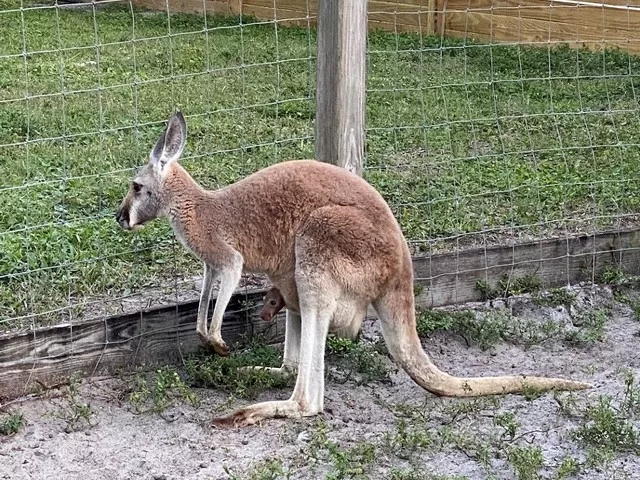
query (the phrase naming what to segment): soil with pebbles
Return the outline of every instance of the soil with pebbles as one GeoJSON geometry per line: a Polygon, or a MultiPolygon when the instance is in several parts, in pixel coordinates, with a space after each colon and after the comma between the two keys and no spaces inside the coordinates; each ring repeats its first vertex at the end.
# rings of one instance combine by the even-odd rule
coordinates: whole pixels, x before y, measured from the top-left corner
{"type": "MultiPolygon", "coordinates": [[[[472,452],[450,446],[428,447],[415,451],[411,461],[385,447],[385,435],[395,433],[399,417],[394,405],[409,404],[431,416],[427,423],[434,431],[447,425],[459,433],[481,437],[489,430],[498,431],[492,421],[499,412],[512,412],[519,423],[517,441],[523,446],[539,445],[545,458],[540,478],[553,478],[559,465],[568,454],[582,462],[588,457],[587,449],[573,439],[571,432],[581,423],[560,413],[552,393],[531,400],[512,395],[496,398],[497,403],[453,420],[442,412],[467,400],[437,398],[423,391],[389,360],[390,382],[366,384],[327,382],[324,415],[300,420],[275,420],[240,430],[216,430],[209,425],[213,414],[248,402],[230,399],[220,391],[195,389],[202,402],[195,408],[182,401],[161,414],[137,413],[124,394],[132,379],[124,377],[96,378],[83,381],[77,401],[91,404],[90,425],[81,419],[70,429],[70,415],[74,409],[64,389],[48,391],[39,397],[22,399],[6,407],[23,413],[26,425],[14,436],[0,438],[0,479],[186,479],[281,478],[276,476],[256,476],[256,468],[272,458],[294,478],[323,478],[337,466],[326,452],[311,461],[311,441],[322,418],[329,439],[345,450],[367,441],[377,446],[375,457],[362,478],[389,478],[391,470],[418,464],[421,472],[474,479],[515,479],[519,477],[505,454],[491,459],[489,468],[478,461],[472,452]]],[[[436,364],[450,374],[470,376],[519,373],[559,376],[588,381],[594,388],[575,394],[576,399],[594,401],[598,395],[621,396],[624,385],[619,371],[629,368],[640,379],[640,324],[629,307],[615,300],[608,287],[579,287],[577,304],[573,308],[536,306],[527,295],[487,304],[464,305],[464,309],[510,311],[515,317],[570,324],[578,308],[582,312],[607,306],[610,312],[603,341],[579,348],[553,339],[526,349],[505,342],[486,352],[469,345],[458,336],[436,333],[422,343],[436,364]]],[[[640,458],[631,454],[619,454],[604,467],[583,468],[577,479],[640,479],[640,458]]],[[[263,393],[257,400],[288,398],[290,390],[276,390],[263,393]]],[[[366,322],[363,338],[374,339],[379,335],[377,322],[366,322]]]]}

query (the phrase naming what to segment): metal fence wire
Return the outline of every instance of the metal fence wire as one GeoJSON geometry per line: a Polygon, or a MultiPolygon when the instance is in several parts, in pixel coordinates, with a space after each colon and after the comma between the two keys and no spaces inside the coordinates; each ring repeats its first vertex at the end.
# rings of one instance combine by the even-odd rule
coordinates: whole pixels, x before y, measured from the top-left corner
{"type": "MultiPolygon", "coordinates": [[[[194,14],[177,12],[173,1],[106,0],[82,3],[2,1],[0,9],[0,333],[31,331],[46,325],[80,322],[198,298],[201,264],[176,242],[167,222],[156,222],[134,235],[121,231],[113,216],[135,168],[144,162],[169,113],[178,106],[186,115],[189,134],[183,165],[207,189],[226,185],[268,165],[288,159],[313,157],[316,65],[315,1],[302,0],[288,11],[277,2],[241,2],[249,13],[234,14],[226,1],[193,3],[194,14]]],[[[416,2],[369,2],[365,176],[391,204],[415,255],[504,245],[635,227],[640,200],[640,171],[638,82],[640,45],[634,33],[640,21],[640,9],[620,2],[605,5],[586,2],[518,2],[449,0],[416,2]]],[[[245,277],[244,288],[261,285],[261,278],[245,277]]]]}

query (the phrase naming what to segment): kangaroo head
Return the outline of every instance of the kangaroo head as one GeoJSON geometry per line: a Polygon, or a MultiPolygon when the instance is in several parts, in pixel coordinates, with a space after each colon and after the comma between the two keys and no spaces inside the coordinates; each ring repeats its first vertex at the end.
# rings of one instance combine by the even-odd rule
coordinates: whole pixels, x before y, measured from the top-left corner
{"type": "Polygon", "coordinates": [[[130,187],[116,214],[116,218],[122,229],[131,230],[139,228],[146,223],[159,217],[166,216],[169,196],[166,190],[165,181],[173,163],[179,159],[184,149],[186,138],[186,125],[183,115],[179,111],[170,117],[164,131],[149,154],[148,164],[141,168],[131,183],[130,187]]]}

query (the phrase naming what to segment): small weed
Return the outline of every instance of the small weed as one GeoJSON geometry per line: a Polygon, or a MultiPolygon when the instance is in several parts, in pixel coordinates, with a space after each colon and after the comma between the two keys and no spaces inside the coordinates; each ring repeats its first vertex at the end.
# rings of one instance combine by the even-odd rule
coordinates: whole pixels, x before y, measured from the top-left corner
{"type": "Polygon", "coordinates": [[[525,447],[516,446],[509,449],[508,456],[509,461],[516,472],[520,480],[536,480],[540,478],[539,473],[540,469],[543,467],[544,459],[541,448],[539,446],[525,447]]]}
{"type": "Polygon", "coordinates": [[[500,436],[501,440],[505,438],[512,440],[514,439],[518,429],[520,428],[520,424],[517,420],[515,416],[512,412],[504,412],[504,413],[496,415],[493,420],[493,424],[504,429],[504,430],[500,436]]]}
{"type": "Polygon", "coordinates": [[[581,468],[581,464],[575,457],[567,456],[563,460],[557,471],[555,476],[555,480],[564,480],[572,477],[580,473],[581,468]]]}
{"type": "Polygon", "coordinates": [[[241,351],[235,351],[227,357],[222,357],[204,352],[193,354],[185,359],[185,368],[191,385],[209,388],[217,388],[241,398],[254,398],[260,393],[269,389],[290,386],[293,378],[275,376],[267,371],[259,369],[242,369],[242,367],[255,366],[280,367],[282,363],[282,352],[274,347],[267,345],[262,338],[254,338],[247,348],[241,351]]]}
{"type": "Polygon", "coordinates": [[[493,288],[486,280],[477,280],[475,285],[475,289],[479,292],[483,301],[491,300],[499,297],[500,294],[498,290],[493,288]]]}
{"type": "Polygon", "coordinates": [[[561,325],[549,319],[541,323],[537,321],[529,319],[524,319],[512,318],[509,327],[508,331],[505,335],[505,339],[514,344],[520,345],[527,349],[534,345],[538,345],[550,339],[559,337],[564,330],[561,325]]]}
{"type": "Polygon", "coordinates": [[[136,378],[136,385],[133,392],[129,396],[129,400],[139,413],[150,411],[160,413],[175,403],[177,399],[182,399],[193,405],[198,405],[198,398],[183,381],[177,371],[169,367],[162,367],[156,371],[150,380],[139,374],[136,378]]]}
{"type": "Polygon", "coordinates": [[[5,418],[0,418],[0,436],[9,436],[14,434],[18,432],[24,425],[24,418],[22,413],[18,412],[12,412],[5,416],[5,418]]]}
{"type": "Polygon", "coordinates": [[[447,426],[439,430],[439,438],[442,445],[450,445],[470,458],[475,460],[488,469],[491,464],[491,459],[495,456],[495,452],[491,443],[488,442],[472,433],[462,430],[458,427],[447,426]]]}
{"type": "Polygon", "coordinates": [[[441,407],[443,414],[451,416],[448,423],[452,423],[461,419],[467,419],[471,418],[485,410],[490,409],[494,409],[499,406],[500,400],[496,397],[489,397],[487,398],[476,398],[468,400],[459,400],[446,404],[441,407]]]}
{"type": "Polygon", "coordinates": [[[631,416],[640,414],[640,386],[637,385],[634,374],[631,370],[626,370],[623,374],[624,378],[625,388],[621,407],[621,411],[626,415],[631,416]]]}
{"type": "Polygon", "coordinates": [[[580,325],[578,329],[568,332],[565,336],[565,341],[570,344],[579,345],[589,345],[597,342],[601,342],[604,338],[604,327],[611,314],[609,309],[601,309],[589,312],[585,314],[578,320],[580,325]]]}
{"type": "Polygon", "coordinates": [[[289,471],[282,466],[282,462],[276,459],[269,459],[261,462],[250,471],[242,475],[242,477],[228,472],[230,480],[284,480],[289,479],[291,475],[289,471]]]}
{"type": "Polygon", "coordinates": [[[541,389],[537,388],[531,385],[525,383],[523,386],[522,394],[527,401],[532,401],[537,399],[544,395],[548,391],[541,389]]]}
{"type": "Polygon", "coordinates": [[[533,275],[526,275],[522,277],[514,277],[504,276],[498,283],[497,289],[503,297],[509,297],[515,295],[519,295],[527,293],[535,293],[539,291],[541,287],[541,283],[539,278],[533,275]]]}
{"type": "Polygon", "coordinates": [[[59,410],[54,415],[66,421],[67,425],[65,430],[68,432],[77,430],[81,428],[83,424],[87,426],[93,426],[92,421],[93,412],[89,403],[85,403],[79,400],[81,380],[80,375],[74,373],[69,379],[68,389],[65,395],[63,396],[64,400],[59,406],[59,410]]]}
{"type": "Polygon", "coordinates": [[[327,427],[325,421],[319,421],[316,431],[312,435],[308,452],[310,457],[317,461],[323,461],[329,463],[333,469],[324,477],[331,480],[341,480],[347,478],[366,478],[366,472],[375,459],[377,449],[374,444],[367,442],[359,443],[349,448],[344,448],[338,443],[329,439],[327,433],[327,427]]]}
{"type": "Polygon", "coordinates": [[[623,292],[622,289],[614,289],[614,298],[618,301],[627,305],[631,309],[635,319],[640,321],[640,300],[636,292],[631,293],[627,292],[623,292]]]}
{"type": "Polygon", "coordinates": [[[588,447],[587,452],[585,463],[586,466],[592,468],[600,468],[612,462],[615,457],[615,452],[609,448],[605,447],[599,447],[591,446],[593,447],[588,447]]]}
{"type": "Polygon", "coordinates": [[[597,273],[595,279],[597,283],[608,285],[620,285],[626,282],[628,278],[624,271],[620,267],[612,265],[608,265],[601,270],[601,271],[597,273]]]}
{"type": "Polygon", "coordinates": [[[334,380],[344,382],[354,379],[359,385],[377,381],[388,381],[389,373],[385,362],[386,348],[384,343],[371,343],[352,340],[329,335],[327,339],[326,350],[328,358],[336,368],[335,373],[327,370],[334,380]]]}
{"type": "Polygon", "coordinates": [[[574,432],[575,437],[584,444],[598,450],[602,449],[614,452],[626,452],[640,454],[640,433],[624,417],[612,403],[611,398],[606,396],[600,396],[598,402],[595,406],[589,406],[584,413],[587,423],[583,425],[574,432]]]}
{"type": "Polygon", "coordinates": [[[574,418],[580,415],[578,403],[575,394],[570,392],[566,392],[554,391],[552,396],[558,405],[558,413],[568,418],[574,418]]]}
{"type": "Polygon", "coordinates": [[[432,447],[437,442],[437,438],[428,429],[413,425],[410,427],[405,419],[401,419],[397,422],[395,433],[386,435],[385,440],[386,446],[398,457],[404,459],[409,459],[416,451],[432,447]]]}
{"type": "Polygon", "coordinates": [[[343,449],[335,442],[329,442],[327,450],[330,456],[331,461],[334,470],[328,474],[325,478],[329,480],[340,480],[346,478],[356,478],[361,477],[366,478],[365,475],[370,464],[374,461],[376,452],[376,447],[371,443],[366,442],[357,444],[348,449],[343,449]]]}
{"type": "Polygon", "coordinates": [[[563,288],[558,288],[552,289],[546,292],[540,292],[533,296],[533,303],[539,306],[556,307],[562,306],[569,307],[574,305],[576,298],[575,294],[563,288]]]}
{"type": "Polygon", "coordinates": [[[416,297],[423,293],[424,289],[425,291],[425,286],[423,285],[418,284],[414,284],[413,290],[414,294],[416,297]]]}
{"type": "Polygon", "coordinates": [[[498,282],[496,287],[492,287],[486,280],[476,280],[475,289],[479,292],[483,301],[499,298],[506,298],[514,295],[518,295],[526,293],[535,293],[539,291],[541,287],[541,283],[538,277],[531,275],[526,275],[522,277],[510,277],[505,274],[498,282]]]}
{"type": "Polygon", "coordinates": [[[389,474],[389,480],[469,480],[469,478],[465,476],[454,476],[433,474],[425,471],[422,469],[418,469],[414,468],[409,470],[396,469],[392,469],[389,474]]]}

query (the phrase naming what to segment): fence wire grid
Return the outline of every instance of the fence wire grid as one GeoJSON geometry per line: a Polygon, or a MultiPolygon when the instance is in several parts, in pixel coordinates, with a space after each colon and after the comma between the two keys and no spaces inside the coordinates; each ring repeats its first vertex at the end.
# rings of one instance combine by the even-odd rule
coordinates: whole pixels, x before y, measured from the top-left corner
{"type": "MultiPolygon", "coordinates": [[[[210,8],[227,2],[202,2],[204,13],[173,12],[173,1],[158,2],[158,10],[143,10],[135,0],[73,3],[6,0],[0,3],[0,206],[0,334],[58,323],[68,323],[197,298],[202,265],[176,242],[167,222],[156,222],[134,235],[121,231],[113,216],[135,168],[142,164],[171,111],[178,106],[188,119],[188,143],[182,164],[207,189],[226,185],[272,163],[313,156],[316,39],[314,5],[305,0],[282,23],[277,0],[260,15],[233,15],[210,8]]],[[[639,7],[582,3],[504,2],[451,0],[443,2],[369,4],[367,75],[365,176],[390,203],[416,255],[538,240],[635,227],[640,200],[638,178],[640,171],[638,81],[640,62],[634,30],[640,20],[639,7]],[[616,38],[610,38],[612,15],[617,23],[616,38]]],[[[245,289],[260,284],[260,278],[245,277],[245,289]]]]}

